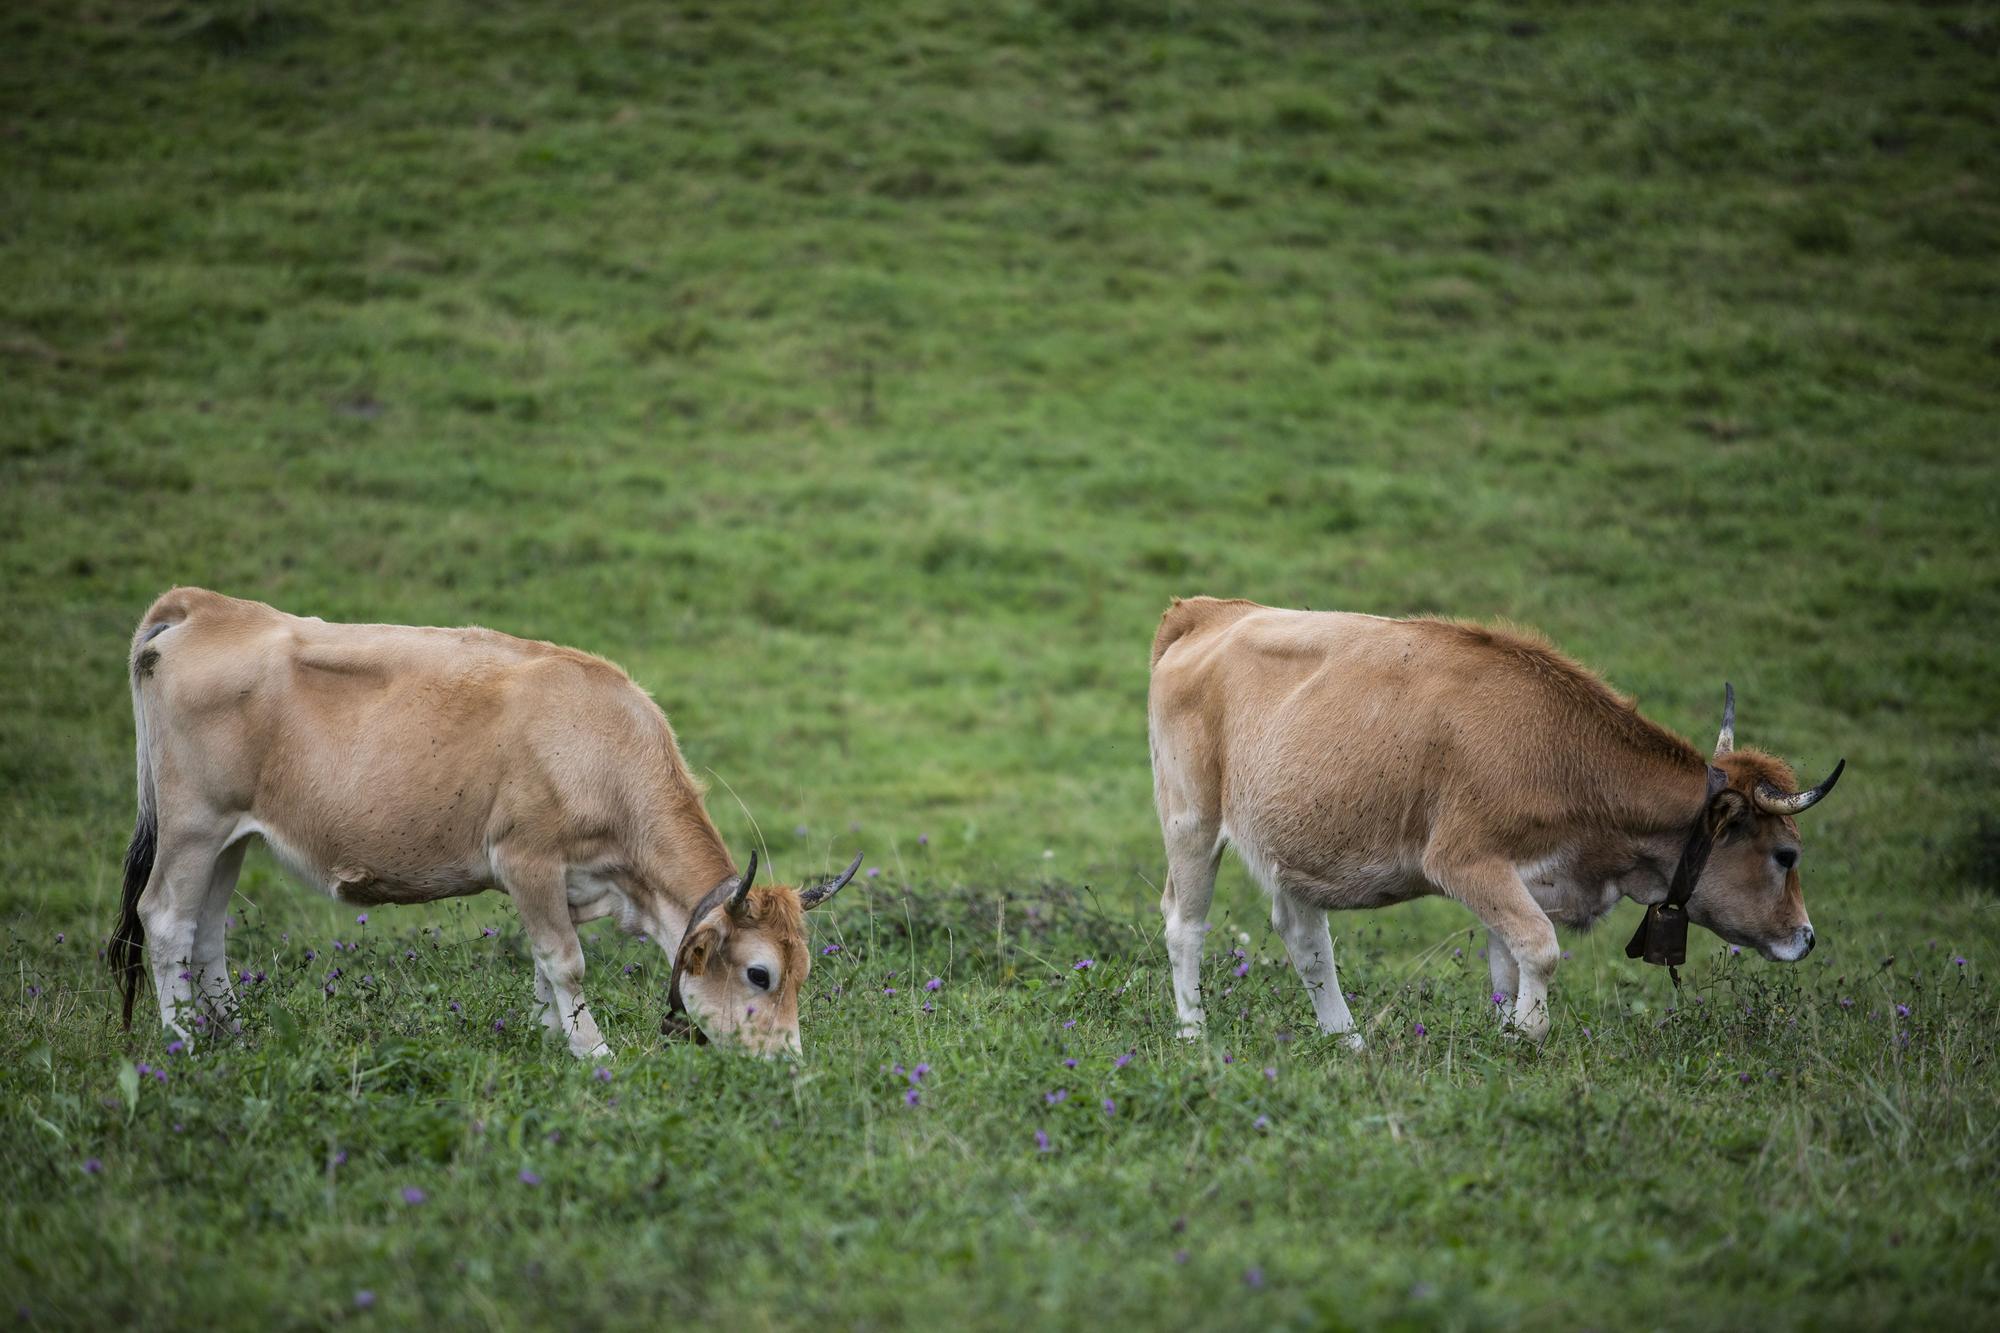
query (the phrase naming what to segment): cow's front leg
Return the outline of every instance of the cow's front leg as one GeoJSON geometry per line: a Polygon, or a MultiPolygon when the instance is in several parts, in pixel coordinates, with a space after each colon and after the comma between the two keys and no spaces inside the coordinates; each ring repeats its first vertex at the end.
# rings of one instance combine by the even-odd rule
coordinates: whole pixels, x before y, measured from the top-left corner
{"type": "Polygon", "coordinates": [[[611,1053],[585,1003],[582,987],[586,961],[569,914],[561,864],[516,856],[496,857],[500,880],[513,899],[528,935],[537,975],[536,994],[540,1003],[545,983],[556,1028],[566,1036],[571,1052],[580,1058],[602,1058],[611,1053]]]}
{"type": "Polygon", "coordinates": [[[1528,892],[1512,864],[1496,860],[1457,863],[1426,858],[1425,873],[1435,885],[1470,908],[1507,950],[1517,978],[1510,1021],[1513,1029],[1536,1041],[1546,1038],[1549,1027],[1548,986],[1560,957],[1553,924],[1528,892]]]}
{"type": "Polygon", "coordinates": [[[1513,1020],[1519,984],[1519,967],[1513,955],[1497,932],[1490,928],[1487,931],[1487,947],[1492,994],[1501,998],[1493,1001],[1503,1026],[1513,1020]]]}
{"type": "Polygon", "coordinates": [[[541,964],[537,961],[533,966],[534,986],[537,1018],[543,1026],[552,1032],[566,1036],[557,1008],[553,988],[541,964]]]}
{"type": "Polygon", "coordinates": [[[1300,902],[1282,888],[1273,893],[1271,923],[1284,942],[1293,965],[1307,988],[1321,1033],[1342,1034],[1349,1049],[1360,1050],[1365,1043],[1358,1032],[1337,975],[1325,911],[1300,902]]]}

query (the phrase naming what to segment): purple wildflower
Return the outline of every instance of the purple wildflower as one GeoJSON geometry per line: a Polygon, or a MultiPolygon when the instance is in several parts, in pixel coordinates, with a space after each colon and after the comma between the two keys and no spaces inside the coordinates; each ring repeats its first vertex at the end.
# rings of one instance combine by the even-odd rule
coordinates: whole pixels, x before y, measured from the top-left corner
{"type": "Polygon", "coordinates": [[[1222,1057],[1223,1063],[1228,1064],[1232,1064],[1234,1059],[1233,1055],[1225,1050],[1222,1057]]]}
{"type": "Polygon", "coordinates": [[[59,945],[65,942],[65,936],[63,932],[57,932],[55,936],[55,942],[59,945]]]}
{"type": "Polygon", "coordinates": [[[1073,971],[1086,971],[1094,967],[1094,958],[1084,958],[1073,964],[1073,971]]]}
{"type": "Polygon", "coordinates": [[[1275,1082],[1278,1076],[1278,1071],[1273,1067],[1266,1067],[1263,1072],[1268,1081],[1275,1082]]]}
{"type": "Polygon", "coordinates": [[[482,927],[482,937],[492,937],[498,934],[497,929],[490,927],[482,927]]]}
{"type": "Polygon", "coordinates": [[[448,1002],[448,1009],[454,1013],[462,1013],[461,1004],[455,1000],[448,1002]]]}
{"type": "Polygon", "coordinates": [[[913,1108],[919,1104],[919,1092],[914,1086],[906,1091],[904,1095],[904,1099],[906,1106],[913,1108]]]}
{"type": "Polygon", "coordinates": [[[416,1186],[406,1186],[401,1191],[401,1198],[407,1205],[416,1206],[424,1204],[428,1197],[426,1191],[416,1186]]]}
{"type": "Polygon", "coordinates": [[[103,1165],[98,1158],[90,1157],[83,1164],[83,1171],[90,1175],[96,1175],[102,1173],[103,1165]]]}
{"type": "Polygon", "coordinates": [[[1067,1088],[1059,1088],[1045,1093],[1045,1102],[1050,1105],[1058,1104],[1067,1100],[1069,1094],[1067,1088]]]}
{"type": "Polygon", "coordinates": [[[635,963],[628,963],[623,969],[622,975],[630,976],[636,970],[638,965],[635,963]]]}
{"type": "Polygon", "coordinates": [[[913,1083],[921,1080],[931,1071],[931,1066],[927,1063],[919,1063],[910,1070],[909,1077],[913,1083]]]}
{"type": "Polygon", "coordinates": [[[929,838],[927,833],[920,834],[917,841],[920,846],[927,846],[929,842],[929,838]]]}
{"type": "Polygon", "coordinates": [[[341,1149],[335,1153],[333,1160],[335,1166],[345,1165],[349,1156],[347,1150],[341,1149]]]}
{"type": "Polygon", "coordinates": [[[1752,1080],[1752,1075],[1747,1071],[1739,1073],[1739,1082],[1743,1084],[1749,1084],[1752,1080]]]}
{"type": "Polygon", "coordinates": [[[1909,1017],[1911,1012],[1908,1006],[1904,1004],[1898,1003],[1895,1007],[1896,1013],[1898,1017],[1905,1018],[1909,1017]]]}
{"type": "Polygon", "coordinates": [[[493,1022],[492,1027],[495,1032],[505,1031],[505,1018],[496,1018],[493,1022]]]}
{"type": "Polygon", "coordinates": [[[897,993],[896,989],[892,987],[884,987],[882,993],[888,996],[892,996],[897,993]]]}
{"type": "Polygon", "coordinates": [[[931,1013],[935,1012],[935,1006],[931,1002],[927,1001],[921,1007],[921,1012],[926,1013],[931,1013]]]}
{"type": "Polygon", "coordinates": [[[927,992],[935,992],[942,988],[943,983],[941,978],[934,977],[925,983],[924,990],[927,992]]]}
{"type": "Polygon", "coordinates": [[[1423,1037],[1427,1035],[1427,1028],[1421,1021],[1414,1023],[1414,1035],[1418,1037],[1423,1037]]]}
{"type": "Polygon", "coordinates": [[[1239,978],[1247,976],[1251,966],[1247,959],[1237,965],[1234,971],[1234,975],[1239,978]]]}
{"type": "Polygon", "coordinates": [[[522,1184],[530,1186],[538,1186],[543,1182],[539,1174],[528,1168],[522,1168],[518,1174],[518,1179],[522,1184]]]}
{"type": "Polygon", "coordinates": [[[1252,1289],[1261,1289],[1264,1284],[1264,1276],[1261,1267],[1252,1266],[1245,1271],[1244,1279],[1245,1285],[1252,1289]]]}
{"type": "Polygon", "coordinates": [[[1740,946],[1731,945],[1729,952],[1729,956],[1734,957],[1739,956],[1741,952],[1740,946]]]}
{"type": "Polygon", "coordinates": [[[368,919],[367,915],[365,912],[358,915],[356,919],[357,925],[366,926],[368,919]]]}
{"type": "Polygon", "coordinates": [[[375,1293],[368,1289],[361,1289],[356,1291],[354,1298],[354,1303],[357,1309],[366,1310],[373,1307],[376,1301],[375,1293]]]}
{"type": "Polygon", "coordinates": [[[1960,968],[1967,966],[1967,960],[1963,955],[1958,955],[1953,958],[1954,965],[1960,968]]]}
{"type": "Polygon", "coordinates": [[[1051,1152],[1051,1144],[1047,1134],[1044,1130],[1038,1129],[1033,1133],[1039,1152],[1046,1153],[1051,1152]]]}
{"type": "Polygon", "coordinates": [[[1113,1069],[1121,1069],[1127,1065],[1133,1057],[1133,1052],[1130,1050],[1116,1057],[1113,1062],[1113,1069]]]}
{"type": "Polygon", "coordinates": [[[797,837],[805,837],[808,833],[808,827],[803,824],[795,825],[794,833],[797,837]]]}
{"type": "Polygon", "coordinates": [[[879,877],[881,872],[879,867],[870,867],[867,872],[867,878],[874,879],[879,877]]]}
{"type": "Polygon", "coordinates": [[[179,1039],[174,1039],[168,1043],[165,1049],[169,1055],[179,1055],[185,1051],[185,1043],[179,1039]]]}
{"type": "Polygon", "coordinates": [[[1491,1002],[1496,1006],[1504,1006],[1507,1002],[1507,996],[1504,992],[1498,991],[1494,991],[1491,995],[1491,1002]]]}
{"type": "Polygon", "coordinates": [[[1066,1030],[1074,1028],[1076,1025],[1076,1019],[1071,1019],[1064,1022],[1063,1027],[1066,1030]]]}
{"type": "Polygon", "coordinates": [[[607,1083],[612,1081],[613,1076],[611,1071],[607,1067],[601,1066],[596,1066],[593,1071],[593,1077],[598,1081],[607,1083]]]}
{"type": "Polygon", "coordinates": [[[1112,1116],[1116,1114],[1116,1105],[1114,1100],[1110,1098],[1105,1098],[1102,1104],[1104,1112],[1107,1116],[1112,1116]]]}
{"type": "Polygon", "coordinates": [[[842,951],[842,946],[837,943],[833,943],[824,947],[821,952],[823,956],[830,956],[838,953],[842,951]]]}

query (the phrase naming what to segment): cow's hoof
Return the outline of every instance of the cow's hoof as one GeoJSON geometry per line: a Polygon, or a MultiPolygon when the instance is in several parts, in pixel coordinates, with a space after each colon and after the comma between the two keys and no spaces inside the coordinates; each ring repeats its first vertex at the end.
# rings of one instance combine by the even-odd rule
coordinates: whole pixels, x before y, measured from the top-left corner
{"type": "Polygon", "coordinates": [[[1341,1044],[1351,1051],[1359,1052],[1365,1049],[1365,1041],[1359,1032],[1350,1031],[1343,1034],[1330,1034],[1340,1036],[1341,1044]]]}
{"type": "Polygon", "coordinates": [[[1184,1041],[1193,1041],[1201,1039],[1205,1033],[1204,1025],[1193,1023],[1181,1025],[1177,1032],[1177,1036],[1184,1041]]]}

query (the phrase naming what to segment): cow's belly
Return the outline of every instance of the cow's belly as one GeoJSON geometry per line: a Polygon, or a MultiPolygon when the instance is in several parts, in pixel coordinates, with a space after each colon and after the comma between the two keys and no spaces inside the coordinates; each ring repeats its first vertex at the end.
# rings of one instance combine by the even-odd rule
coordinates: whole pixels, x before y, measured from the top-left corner
{"type": "Polygon", "coordinates": [[[348,842],[309,839],[264,818],[244,818],[231,841],[254,835],[261,837],[276,860],[298,881],[339,901],[361,906],[426,902],[478,893],[494,886],[490,869],[483,856],[450,856],[384,841],[355,840],[348,842]]]}
{"type": "Polygon", "coordinates": [[[1424,879],[1413,858],[1356,850],[1345,854],[1331,845],[1270,838],[1226,827],[1224,833],[1266,892],[1282,890],[1298,900],[1325,910],[1349,910],[1391,906],[1436,892],[1435,888],[1424,879]]]}

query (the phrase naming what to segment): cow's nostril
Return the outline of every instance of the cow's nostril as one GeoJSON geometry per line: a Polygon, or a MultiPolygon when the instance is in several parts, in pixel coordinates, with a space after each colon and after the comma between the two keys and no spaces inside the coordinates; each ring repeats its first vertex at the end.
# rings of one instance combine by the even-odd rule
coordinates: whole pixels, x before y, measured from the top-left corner
{"type": "Polygon", "coordinates": [[[1811,952],[1815,945],[1816,941],[1815,931],[1808,925],[1804,930],[1804,947],[1801,957],[1811,952]]]}

